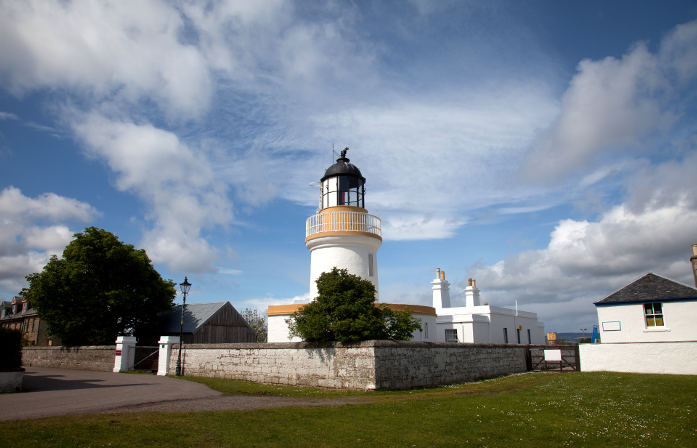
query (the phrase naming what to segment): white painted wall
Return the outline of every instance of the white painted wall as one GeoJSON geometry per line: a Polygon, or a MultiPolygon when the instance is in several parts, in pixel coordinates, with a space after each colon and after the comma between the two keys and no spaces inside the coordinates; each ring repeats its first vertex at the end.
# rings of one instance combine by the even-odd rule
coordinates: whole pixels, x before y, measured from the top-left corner
{"type": "Polygon", "coordinates": [[[697,374],[697,342],[651,342],[629,343],[605,343],[599,344],[579,344],[579,351],[581,371],[605,371],[643,373],[672,374],[697,374]]]}
{"type": "Polygon", "coordinates": [[[428,315],[412,314],[412,317],[416,318],[420,321],[421,325],[421,330],[415,330],[412,335],[412,341],[435,342],[436,329],[437,325],[435,316],[428,315]]]}
{"type": "Polygon", "coordinates": [[[331,271],[335,267],[346,269],[350,273],[372,282],[376,289],[376,295],[379,299],[378,278],[378,269],[377,252],[381,244],[379,239],[367,236],[355,235],[340,236],[325,236],[308,240],[306,245],[311,254],[310,293],[311,298],[317,297],[316,281],[322,273],[331,271]],[[369,259],[372,254],[373,261],[373,271],[371,276],[369,270],[369,259]]]}
{"type": "MultiPolygon", "coordinates": [[[[296,337],[290,338],[289,334],[287,321],[291,315],[275,315],[267,317],[268,331],[267,338],[268,342],[301,342],[302,340],[296,337]]],[[[414,330],[411,341],[435,342],[437,331],[436,316],[413,314],[412,316],[416,318],[420,321],[422,330],[414,330]]]]}
{"type": "Polygon", "coordinates": [[[290,317],[290,315],[276,315],[274,316],[268,316],[267,326],[268,324],[267,342],[301,342],[302,340],[296,337],[290,337],[287,321],[290,317]]]}
{"type": "Polygon", "coordinates": [[[695,322],[697,318],[697,301],[674,301],[670,302],[662,302],[664,321],[664,327],[646,327],[643,304],[636,304],[596,306],[600,333],[602,343],[628,342],[689,341],[697,341],[697,326],[695,322]],[[619,330],[609,330],[612,328],[619,328],[619,330]]]}
{"type": "Polygon", "coordinates": [[[518,344],[516,329],[521,328],[521,344],[528,344],[527,330],[530,328],[531,344],[545,344],[544,324],[538,321],[535,313],[520,311],[516,314],[515,310],[501,307],[482,305],[483,306],[446,308],[438,310],[438,327],[437,342],[445,342],[445,329],[458,329],[458,341],[466,343],[488,343],[505,344],[503,328],[507,328],[508,334],[508,344],[518,344]]]}

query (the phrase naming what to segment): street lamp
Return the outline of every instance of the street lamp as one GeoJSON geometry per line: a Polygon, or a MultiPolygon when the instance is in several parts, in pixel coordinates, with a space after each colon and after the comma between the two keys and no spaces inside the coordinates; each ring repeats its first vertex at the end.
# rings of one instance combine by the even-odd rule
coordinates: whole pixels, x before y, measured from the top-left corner
{"type": "Polygon", "coordinates": [[[179,284],[181,291],[183,294],[183,303],[181,311],[180,324],[180,338],[179,345],[178,358],[176,366],[176,376],[181,376],[182,372],[181,358],[183,341],[183,333],[184,313],[186,305],[186,296],[190,289],[191,285],[188,281],[188,279],[185,275],[185,281],[179,284]]]}

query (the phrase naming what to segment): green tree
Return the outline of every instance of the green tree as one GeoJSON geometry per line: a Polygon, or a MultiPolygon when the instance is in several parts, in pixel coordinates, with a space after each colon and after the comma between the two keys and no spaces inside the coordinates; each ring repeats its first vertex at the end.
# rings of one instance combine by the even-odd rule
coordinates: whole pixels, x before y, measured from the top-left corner
{"type": "Polygon", "coordinates": [[[410,338],[414,330],[421,328],[419,321],[411,316],[407,311],[393,311],[383,304],[375,304],[375,287],[371,282],[348,273],[346,269],[333,268],[331,272],[321,274],[317,281],[318,294],[317,298],[292,315],[288,322],[291,335],[299,337],[308,342],[324,342],[337,341],[345,343],[377,339],[405,340],[410,338]]]}
{"type": "Polygon", "coordinates": [[[29,287],[21,292],[36,309],[41,319],[46,321],[50,333],[60,338],[64,345],[90,345],[113,344],[119,334],[134,334],[140,338],[156,335],[158,328],[158,313],[172,308],[175,291],[172,281],[164,281],[154,268],[144,250],[122,243],[115,235],[105,230],[89,226],[66,246],[61,259],[53,256],[41,272],[28,275],[29,287]]]}

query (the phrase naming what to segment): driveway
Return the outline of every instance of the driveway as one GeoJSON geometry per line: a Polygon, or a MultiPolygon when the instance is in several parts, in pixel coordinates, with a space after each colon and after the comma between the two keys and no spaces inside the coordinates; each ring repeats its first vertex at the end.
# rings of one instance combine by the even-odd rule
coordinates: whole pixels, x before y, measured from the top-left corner
{"type": "Polygon", "coordinates": [[[281,397],[265,397],[222,394],[202,384],[174,378],[143,374],[129,374],[46,368],[28,367],[25,373],[22,393],[0,394],[0,421],[84,414],[159,411],[192,412],[208,410],[241,410],[283,406],[307,406],[347,404],[355,401],[351,399],[304,399],[281,397]]]}

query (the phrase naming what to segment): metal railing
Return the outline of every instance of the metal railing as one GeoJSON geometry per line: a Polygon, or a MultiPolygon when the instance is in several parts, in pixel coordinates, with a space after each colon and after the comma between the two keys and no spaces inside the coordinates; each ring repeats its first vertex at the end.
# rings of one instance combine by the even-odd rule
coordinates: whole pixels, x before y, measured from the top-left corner
{"type": "Polygon", "coordinates": [[[329,232],[341,232],[350,231],[370,233],[381,237],[381,220],[376,216],[361,212],[347,211],[336,211],[326,212],[326,211],[309,217],[306,222],[306,238],[318,233],[329,232]]]}

